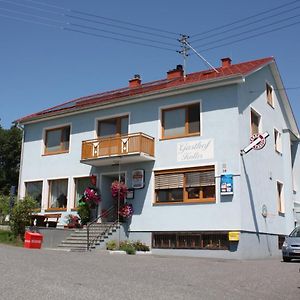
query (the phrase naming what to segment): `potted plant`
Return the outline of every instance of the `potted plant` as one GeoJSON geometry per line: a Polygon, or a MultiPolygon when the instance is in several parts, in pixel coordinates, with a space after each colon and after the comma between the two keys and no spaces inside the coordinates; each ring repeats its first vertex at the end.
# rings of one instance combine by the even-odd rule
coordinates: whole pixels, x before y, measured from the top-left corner
{"type": "Polygon", "coordinates": [[[76,215],[69,214],[67,217],[67,227],[70,228],[80,228],[81,226],[79,217],[76,215]]]}

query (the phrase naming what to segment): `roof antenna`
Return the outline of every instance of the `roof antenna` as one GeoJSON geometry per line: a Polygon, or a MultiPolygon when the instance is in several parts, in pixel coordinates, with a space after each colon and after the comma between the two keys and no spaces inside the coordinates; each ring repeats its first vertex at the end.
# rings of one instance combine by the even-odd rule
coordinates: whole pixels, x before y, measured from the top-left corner
{"type": "Polygon", "coordinates": [[[178,40],[181,44],[181,46],[182,50],[177,52],[183,55],[184,63],[184,79],[186,76],[186,59],[188,55],[187,52],[188,50],[192,50],[200,59],[217,73],[219,73],[219,71],[214,67],[199,53],[192,47],[188,41],[189,36],[181,34],[181,38],[178,40]]]}

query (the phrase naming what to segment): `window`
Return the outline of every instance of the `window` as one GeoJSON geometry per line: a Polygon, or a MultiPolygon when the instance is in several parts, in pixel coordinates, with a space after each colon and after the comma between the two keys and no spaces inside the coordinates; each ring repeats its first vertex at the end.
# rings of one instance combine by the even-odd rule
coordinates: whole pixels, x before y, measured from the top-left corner
{"type": "Polygon", "coordinates": [[[67,203],[68,183],[68,179],[61,179],[57,180],[50,180],[49,183],[49,208],[61,209],[65,209],[67,207],[67,203]]]}
{"type": "Polygon", "coordinates": [[[281,134],[278,130],[274,129],[274,137],[275,149],[278,153],[282,153],[282,147],[281,134]]]}
{"type": "Polygon", "coordinates": [[[273,94],[273,90],[272,86],[267,83],[266,84],[266,92],[267,102],[270,106],[274,107],[273,94]]]}
{"type": "Polygon", "coordinates": [[[26,196],[28,196],[35,200],[37,203],[37,207],[41,207],[42,195],[43,181],[35,181],[33,182],[26,182],[25,185],[26,193],[25,191],[26,196]]]}
{"type": "Polygon", "coordinates": [[[200,135],[200,104],[198,103],[196,104],[168,109],[162,110],[162,138],[166,139],[170,138],[174,138],[187,136],[192,135],[200,135]]]}
{"type": "Polygon", "coordinates": [[[117,135],[123,135],[128,134],[128,116],[124,116],[122,117],[112,118],[110,119],[98,121],[98,127],[97,131],[98,137],[105,137],[117,135]]]}
{"type": "Polygon", "coordinates": [[[225,250],[229,249],[228,232],[170,232],[154,232],[152,236],[152,248],[179,249],[200,249],[221,250],[225,250]]]}
{"type": "Polygon", "coordinates": [[[186,169],[175,171],[177,170],[155,172],[155,190],[156,196],[155,203],[169,203],[192,202],[215,202],[215,173],[214,166],[193,169],[186,169]]]}
{"type": "Polygon", "coordinates": [[[259,114],[253,110],[251,108],[251,135],[258,134],[260,130],[260,124],[261,118],[259,114]]]}
{"type": "Polygon", "coordinates": [[[86,188],[90,185],[91,185],[91,181],[90,177],[83,177],[81,178],[76,178],[75,181],[75,206],[73,207],[78,207],[79,200],[81,199],[86,188]]]}
{"type": "Polygon", "coordinates": [[[70,125],[65,127],[58,128],[47,130],[46,129],[45,146],[45,154],[52,154],[65,153],[69,151],[70,131],[70,125]]]}
{"type": "Polygon", "coordinates": [[[284,213],[284,207],[283,190],[283,184],[277,181],[277,199],[278,213],[284,213]]]}

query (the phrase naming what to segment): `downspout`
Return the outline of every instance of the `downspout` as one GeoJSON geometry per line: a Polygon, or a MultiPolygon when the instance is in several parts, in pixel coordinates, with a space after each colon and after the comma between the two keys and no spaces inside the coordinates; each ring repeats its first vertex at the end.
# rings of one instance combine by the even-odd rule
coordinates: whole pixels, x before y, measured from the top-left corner
{"type": "Polygon", "coordinates": [[[21,183],[23,164],[23,157],[24,141],[25,133],[24,126],[23,126],[19,123],[15,123],[15,125],[18,129],[22,130],[22,136],[21,151],[20,160],[19,173],[18,188],[17,199],[20,199],[21,183]]]}

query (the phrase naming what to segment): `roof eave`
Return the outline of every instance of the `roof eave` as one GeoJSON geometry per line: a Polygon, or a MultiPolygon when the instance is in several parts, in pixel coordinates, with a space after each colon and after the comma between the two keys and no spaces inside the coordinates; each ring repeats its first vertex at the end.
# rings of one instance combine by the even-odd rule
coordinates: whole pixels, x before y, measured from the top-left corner
{"type": "Polygon", "coordinates": [[[45,115],[29,117],[24,120],[20,119],[15,121],[19,124],[24,125],[35,123],[42,121],[59,118],[63,116],[68,116],[87,112],[96,110],[100,108],[107,108],[116,106],[121,105],[129,104],[137,102],[146,101],[158,98],[171,96],[189,92],[192,92],[207,89],[228,85],[240,83],[244,82],[244,76],[241,74],[234,74],[236,75],[225,76],[227,77],[216,78],[204,81],[189,84],[185,84],[177,86],[143,94],[137,94],[137,95],[119,98],[116,101],[112,100],[112,102],[101,102],[91,106],[85,108],[79,107],[77,108],[59,111],[54,111],[53,113],[45,115]]]}

